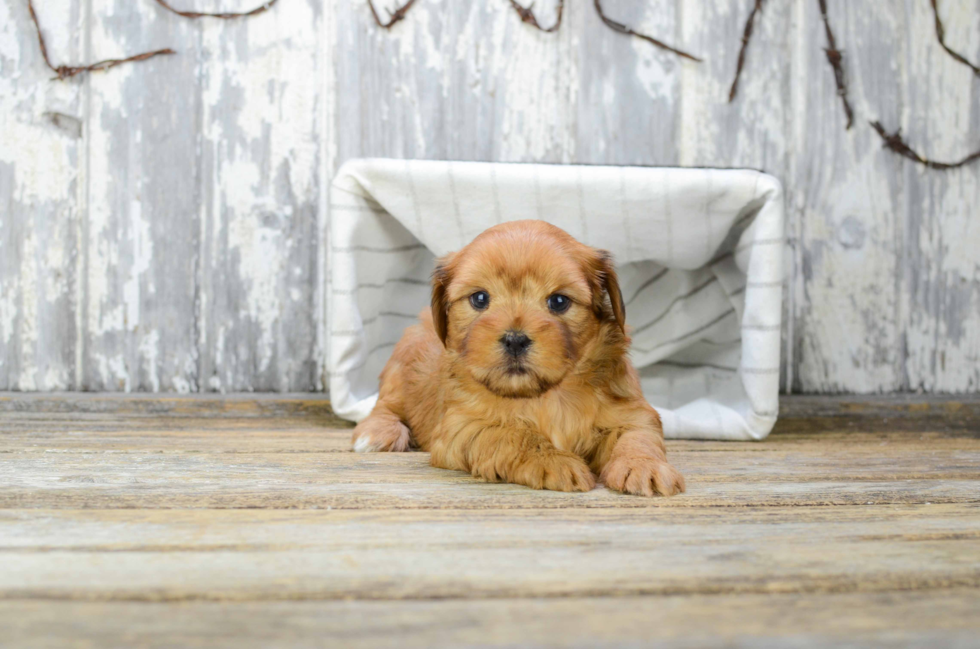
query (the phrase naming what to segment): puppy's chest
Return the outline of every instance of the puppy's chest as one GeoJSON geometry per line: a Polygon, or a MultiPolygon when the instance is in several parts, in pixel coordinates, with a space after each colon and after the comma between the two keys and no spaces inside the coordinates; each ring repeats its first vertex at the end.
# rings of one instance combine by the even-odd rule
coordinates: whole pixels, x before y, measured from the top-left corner
{"type": "Polygon", "coordinates": [[[593,399],[585,399],[571,400],[556,394],[554,397],[527,402],[513,408],[509,415],[502,416],[504,426],[515,427],[528,425],[547,438],[559,449],[575,452],[580,452],[591,444],[594,434],[599,403],[593,399]]]}

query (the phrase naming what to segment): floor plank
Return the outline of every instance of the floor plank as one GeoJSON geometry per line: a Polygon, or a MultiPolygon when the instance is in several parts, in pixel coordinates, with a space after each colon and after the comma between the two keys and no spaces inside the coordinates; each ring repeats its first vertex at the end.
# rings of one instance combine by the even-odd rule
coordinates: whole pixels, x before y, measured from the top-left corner
{"type": "Polygon", "coordinates": [[[411,484],[388,482],[279,486],[269,483],[256,483],[232,488],[203,476],[193,485],[170,485],[141,489],[136,486],[124,494],[110,485],[95,488],[83,478],[78,489],[71,488],[72,475],[65,481],[68,488],[40,490],[33,488],[0,488],[0,508],[62,508],[79,509],[129,508],[278,509],[304,508],[337,509],[382,509],[399,508],[471,510],[569,508],[598,508],[663,509],[692,506],[726,508],[757,506],[859,506],[869,504],[930,504],[980,501],[977,480],[959,481],[935,480],[863,482],[707,483],[698,488],[690,487],[683,497],[645,499],[620,495],[600,487],[587,494],[570,494],[529,490],[513,485],[486,485],[461,475],[457,478],[439,478],[427,483],[411,484]]]}
{"type": "MultiPolygon", "coordinates": [[[[370,508],[398,506],[433,508],[480,508],[740,506],[802,504],[926,503],[980,501],[980,449],[907,450],[900,446],[877,445],[860,449],[825,444],[789,451],[779,451],[780,441],[773,440],[768,454],[745,449],[755,445],[733,444],[727,453],[704,453],[678,449],[680,444],[669,445],[671,459],[688,480],[688,492],[670,499],[628,497],[600,488],[586,494],[538,492],[514,485],[488,485],[463,473],[429,467],[426,453],[381,454],[309,453],[112,452],[66,453],[47,445],[6,452],[0,465],[0,507],[87,508],[137,507],[148,508],[210,507],[214,508],[295,507],[370,508]]],[[[181,448],[179,438],[173,440],[173,449],[181,448]]]]}
{"type": "Polygon", "coordinates": [[[310,647],[341,646],[350,648],[397,647],[406,649],[468,646],[491,647],[628,647],[655,646],[666,649],[792,647],[937,647],[963,649],[976,647],[976,612],[980,606],[980,592],[972,588],[937,591],[843,594],[708,596],[410,601],[249,602],[239,603],[111,603],[24,601],[0,601],[0,624],[25,649],[76,647],[239,647],[310,647]]]}
{"type": "Polygon", "coordinates": [[[779,508],[773,511],[741,510],[732,513],[691,509],[669,511],[575,510],[515,512],[403,511],[355,512],[287,512],[3,511],[0,517],[5,532],[0,555],[10,563],[0,576],[0,599],[34,598],[155,601],[207,600],[483,598],[599,595],[840,592],[980,586],[980,506],[938,505],[930,507],[861,507],[842,520],[835,508],[779,508]]]}
{"type": "Polygon", "coordinates": [[[0,639],[16,646],[321,646],[330,639],[348,646],[635,646],[656,640],[659,646],[976,646],[980,599],[980,400],[892,397],[868,399],[792,398],[782,405],[783,416],[775,433],[762,443],[668,442],[669,457],[687,477],[689,493],[670,499],[628,497],[600,488],[586,494],[565,494],[480,482],[465,474],[431,468],[426,454],[350,454],[350,426],[334,417],[324,399],[296,396],[181,397],[0,394],[0,639]]]}
{"type": "MultiPolygon", "coordinates": [[[[41,418],[69,420],[102,415],[104,421],[110,422],[120,417],[140,417],[152,425],[152,420],[169,420],[173,418],[242,419],[305,419],[327,427],[350,427],[350,423],[339,419],[332,411],[328,400],[318,395],[303,394],[167,395],[85,393],[24,393],[0,392],[0,424],[11,415],[33,416],[41,418]]],[[[980,394],[946,395],[901,394],[851,397],[846,395],[824,396],[793,395],[780,398],[780,417],[772,433],[814,433],[832,431],[914,431],[935,430],[967,432],[975,437],[980,435],[980,394]]]]}
{"type": "MultiPolygon", "coordinates": [[[[52,421],[22,420],[6,415],[0,418],[0,453],[31,451],[71,452],[234,453],[349,452],[351,448],[351,430],[331,428],[291,419],[202,419],[173,421],[165,419],[100,418],[96,421],[68,418],[52,421]]],[[[980,427],[975,431],[826,431],[818,435],[787,432],[776,434],[761,442],[724,442],[672,440],[668,442],[669,452],[733,452],[746,453],[799,450],[811,453],[877,452],[898,446],[903,453],[941,450],[980,451],[980,427]]]]}
{"type": "Polygon", "coordinates": [[[141,416],[146,418],[179,417],[223,418],[229,416],[240,418],[275,418],[290,417],[316,420],[325,425],[350,425],[334,414],[328,400],[323,395],[307,394],[231,394],[227,395],[199,394],[180,395],[176,394],[66,393],[28,393],[4,392],[0,395],[0,413],[34,413],[49,416],[66,415],[73,418],[86,415],[141,416]]]}

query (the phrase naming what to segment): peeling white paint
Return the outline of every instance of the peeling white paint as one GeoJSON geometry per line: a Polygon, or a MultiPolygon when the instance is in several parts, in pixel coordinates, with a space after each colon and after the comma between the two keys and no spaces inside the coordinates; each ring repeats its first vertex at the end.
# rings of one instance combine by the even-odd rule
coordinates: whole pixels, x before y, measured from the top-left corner
{"type": "MultiPolygon", "coordinates": [[[[18,311],[18,306],[14,299],[15,294],[19,293],[19,283],[12,279],[5,278],[4,290],[0,296],[0,341],[7,346],[12,346],[13,341],[13,337],[15,333],[14,321],[18,311]]],[[[16,344],[20,345],[19,340],[16,344]]]]}
{"type": "Polygon", "coordinates": [[[22,255],[22,263],[20,269],[20,285],[23,304],[28,307],[20,310],[21,321],[19,333],[19,340],[21,351],[21,367],[19,379],[16,385],[18,390],[27,391],[34,391],[38,389],[37,379],[38,313],[33,304],[37,302],[37,277],[36,240],[32,233],[23,240],[22,255]]]}
{"type": "Polygon", "coordinates": [[[174,391],[180,394],[187,394],[193,391],[193,385],[181,375],[174,375],[171,380],[173,385],[174,391]]]}
{"type": "MultiPolygon", "coordinates": [[[[376,28],[364,3],[290,1],[250,20],[189,22],[160,11],[151,3],[92,2],[90,22],[75,0],[36,3],[54,61],[107,58],[174,44],[180,55],[66,83],[50,82],[22,5],[0,3],[0,172],[13,174],[0,223],[0,265],[0,389],[214,390],[304,389],[317,382],[324,357],[322,323],[326,322],[327,184],[337,164],[357,155],[533,161],[747,166],[773,172],[785,182],[797,252],[789,337],[795,386],[807,391],[980,390],[980,219],[980,171],[975,167],[945,174],[920,169],[885,153],[865,122],[880,118],[934,158],[956,159],[974,147],[980,101],[972,74],[937,47],[928,2],[828,0],[845,57],[858,123],[845,133],[815,3],[800,0],[763,6],[735,104],[726,103],[748,1],[658,0],[639,6],[610,2],[610,15],[705,58],[704,64],[689,63],[601,26],[590,3],[567,2],[561,31],[545,35],[522,23],[506,2],[432,0],[418,4],[390,32],[376,28]],[[166,81],[186,84],[176,96],[166,81]]],[[[980,0],[940,2],[950,44],[980,59],[980,0]]],[[[556,0],[544,0],[533,7],[542,24],[551,24],[556,0]]]]}
{"type": "MultiPolygon", "coordinates": [[[[141,202],[138,197],[130,201],[129,212],[129,230],[131,238],[131,248],[133,252],[133,261],[123,287],[123,298],[126,310],[126,314],[123,326],[131,330],[137,330],[140,324],[141,284],[143,274],[150,269],[153,252],[153,244],[148,223],[142,219],[141,202]]],[[[154,383],[153,392],[159,391],[158,381],[154,383]]],[[[144,353],[144,347],[141,343],[140,350],[144,353]]]]}
{"type": "Polygon", "coordinates": [[[562,67],[562,58],[568,54],[557,34],[545,34],[515,21],[516,15],[505,12],[496,12],[495,33],[505,32],[505,25],[510,42],[496,52],[495,62],[500,67],[493,71],[495,77],[506,80],[506,89],[501,98],[500,106],[502,113],[500,120],[501,138],[499,156],[501,161],[559,161],[564,157],[574,157],[574,148],[563,156],[560,152],[566,149],[569,141],[564,120],[566,102],[575,100],[566,93],[571,89],[561,87],[559,72],[562,67]]]}
{"type": "MultiPolygon", "coordinates": [[[[668,106],[673,107],[677,94],[677,89],[675,69],[681,64],[681,60],[673,55],[653,47],[650,43],[636,38],[631,38],[630,43],[636,55],[634,70],[635,78],[651,99],[665,102],[668,106]]],[[[672,3],[658,2],[652,4],[647,8],[644,19],[641,24],[634,27],[639,32],[649,34],[673,34],[676,21],[675,9],[672,3]]]]}
{"type": "MultiPolygon", "coordinates": [[[[70,121],[79,96],[77,86],[50,83],[25,4],[4,2],[0,7],[0,389],[49,390],[68,388],[68,367],[64,364],[65,330],[61,325],[69,307],[66,297],[71,262],[65,247],[65,236],[76,213],[74,201],[78,140],[52,123],[52,115],[70,121]]],[[[69,0],[58,0],[36,8],[49,40],[49,52],[57,61],[70,56],[72,41],[69,0]]]]}
{"type": "Polygon", "coordinates": [[[259,326],[260,334],[258,340],[259,369],[264,370],[268,368],[274,350],[273,343],[281,307],[278,286],[278,274],[285,263],[281,256],[281,234],[277,228],[262,226],[263,213],[256,211],[251,211],[232,219],[228,225],[229,248],[239,254],[239,276],[248,288],[247,298],[238,315],[251,320],[259,326]]]}
{"type": "Polygon", "coordinates": [[[105,355],[99,355],[94,358],[95,368],[101,383],[106,386],[106,391],[130,392],[132,388],[129,369],[124,358],[120,355],[115,355],[110,357],[105,355]]]}
{"type": "Polygon", "coordinates": [[[158,366],[159,344],[160,338],[158,330],[154,329],[142,337],[139,347],[143,361],[142,369],[146,376],[146,379],[149,383],[149,390],[155,393],[160,391],[160,380],[158,374],[158,366]]]}
{"type": "Polygon", "coordinates": [[[41,391],[54,391],[65,390],[70,383],[70,378],[67,366],[59,366],[57,367],[48,367],[41,378],[41,381],[36,388],[41,391]]]}
{"type": "Polygon", "coordinates": [[[11,11],[11,3],[3,3],[0,7],[0,60],[4,60],[6,64],[17,66],[20,62],[20,50],[24,43],[24,40],[20,34],[11,11]]]}

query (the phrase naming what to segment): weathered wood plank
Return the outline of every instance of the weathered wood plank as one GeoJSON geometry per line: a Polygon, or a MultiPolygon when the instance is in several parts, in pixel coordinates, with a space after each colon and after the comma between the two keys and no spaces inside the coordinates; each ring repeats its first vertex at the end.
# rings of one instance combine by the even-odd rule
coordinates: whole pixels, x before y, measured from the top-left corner
{"type": "MultiPolygon", "coordinates": [[[[25,1],[0,3],[0,390],[63,390],[76,388],[76,292],[78,283],[75,266],[78,251],[76,235],[82,216],[78,168],[83,152],[83,86],[50,80],[53,74],[45,65],[25,1]]],[[[54,64],[81,60],[85,55],[81,3],[76,0],[56,0],[35,7],[54,64]]]]}
{"type": "MultiPolygon", "coordinates": [[[[63,453],[298,453],[349,452],[351,424],[336,418],[325,399],[261,395],[160,397],[83,394],[43,395],[0,394],[0,452],[63,453]]],[[[771,438],[759,443],[737,444],[722,442],[671,441],[670,453],[734,453],[740,457],[753,453],[795,454],[799,457],[841,458],[873,456],[890,457],[903,452],[932,457],[934,452],[980,451],[980,403],[977,399],[955,400],[921,397],[795,397],[784,397],[781,407],[783,414],[771,438]]]]}
{"type": "Polygon", "coordinates": [[[825,515],[811,521],[807,508],[791,508],[766,517],[750,511],[748,519],[705,512],[687,518],[632,511],[630,516],[585,511],[537,512],[515,516],[459,513],[374,513],[314,512],[310,515],[234,512],[219,518],[215,512],[66,512],[0,512],[7,533],[0,550],[9,560],[0,575],[0,599],[188,600],[403,599],[567,596],[595,595],[865,592],[980,586],[980,518],[975,507],[908,508],[894,516],[889,508],[875,508],[842,522],[825,515]]]}
{"type": "Polygon", "coordinates": [[[398,645],[407,649],[462,646],[523,647],[636,647],[639,641],[668,649],[712,646],[747,647],[791,645],[803,649],[834,646],[940,646],[955,649],[975,646],[975,613],[980,597],[974,588],[943,591],[847,594],[634,597],[624,598],[578,598],[465,601],[193,603],[113,603],[0,601],[0,618],[11,642],[24,648],[114,646],[170,647],[174,646],[257,647],[275,646],[318,647],[331,640],[352,648],[398,645]]]}
{"type": "Polygon", "coordinates": [[[12,413],[34,413],[53,416],[58,414],[79,415],[101,415],[108,419],[140,417],[189,417],[221,419],[232,417],[300,418],[305,417],[314,419],[333,418],[337,425],[351,425],[333,416],[329,401],[321,396],[312,394],[239,394],[215,396],[207,395],[138,395],[78,393],[35,394],[0,392],[0,411],[5,417],[12,413]]]}
{"type": "Polygon", "coordinates": [[[850,397],[836,396],[802,396],[782,397],[780,401],[780,416],[773,431],[774,436],[786,433],[811,433],[841,430],[893,432],[898,431],[921,431],[932,430],[961,431],[974,434],[980,430],[980,398],[976,395],[965,395],[961,397],[897,394],[899,395],[850,397]]]}
{"type": "MultiPolygon", "coordinates": [[[[521,22],[507,2],[418,3],[391,32],[376,28],[364,3],[298,1],[244,21],[187,21],[148,3],[95,2],[89,13],[75,0],[39,5],[54,60],[77,62],[169,45],[180,54],[67,83],[49,81],[23,4],[5,4],[0,157],[0,389],[289,390],[317,388],[323,350],[314,346],[323,303],[325,241],[315,207],[336,164],[355,156],[757,167],[784,180],[796,254],[787,306],[787,381],[802,391],[975,390],[980,386],[980,286],[973,252],[979,235],[970,210],[980,196],[980,167],[936,173],[882,151],[868,119],[902,127],[913,145],[932,157],[951,160],[977,147],[980,109],[975,76],[939,49],[927,2],[829,1],[857,116],[855,128],[845,133],[815,1],[766,3],[758,19],[736,103],[726,103],[745,15],[753,2],[659,0],[642,4],[605,0],[609,15],[705,57],[704,64],[689,63],[602,26],[590,2],[566,4],[562,30],[546,35],[521,22]]],[[[979,0],[943,0],[948,42],[980,61],[979,0]]],[[[548,0],[533,7],[543,24],[553,20],[556,1],[548,0]]]]}
{"type": "MultiPolygon", "coordinates": [[[[980,224],[976,218],[980,197],[980,165],[943,173],[904,161],[902,171],[908,199],[906,212],[897,216],[905,221],[903,245],[906,257],[902,270],[902,289],[905,306],[907,389],[931,391],[980,391],[980,267],[976,251],[980,235],[980,224]]],[[[936,40],[930,3],[908,2],[908,78],[904,102],[907,108],[892,128],[900,126],[913,147],[935,160],[957,160],[980,147],[980,80],[970,69],[949,57],[936,40]]],[[[946,41],[975,61],[980,60],[980,0],[943,0],[937,4],[946,28],[946,41]]]]}
{"type": "Polygon", "coordinates": [[[791,399],[789,426],[760,444],[671,442],[669,455],[688,478],[689,493],[675,498],[642,499],[609,493],[565,494],[477,482],[465,474],[430,468],[426,454],[358,454],[343,452],[350,430],[320,427],[330,411],[322,400],[240,397],[224,403],[205,397],[167,399],[75,397],[80,414],[48,397],[0,396],[0,621],[8,637],[25,646],[65,637],[107,646],[123,628],[103,616],[124,616],[135,603],[143,613],[126,618],[127,644],[149,633],[194,643],[206,633],[235,640],[221,625],[232,624],[251,641],[317,643],[338,637],[431,646],[441,639],[560,644],[572,642],[608,645],[653,638],[683,646],[784,643],[802,646],[865,641],[969,646],[976,634],[974,611],[980,591],[980,440],[968,428],[974,400],[946,406],[932,399],[791,399]],[[834,414],[849,410],[866,423],[889,417],[932,423],[953,412],[962,422],[948,430],[847,433],[851,420],[834,414]],[[807,416],[825,419],[827,432],[808,433],[807,416]],[[510,614],[506,634],[487,630],[510,614]],[[578,627],[562,620],[575,613],[578,627]],[[124,414],[112,417],[113,401],[124,414]],[[511,616],[514,607],[531,617],[511,616]]]}
{"type": "Polygon", "coordinates": [[[200,225],[197,212],[200,198],[197,131],[198,111],[199,32],[192,22],[162,10],[156,3],[93,0],[89,58],[95,60],[166,47],[176,49],[179,54],[116,68],[105,74],[91,76],[87,83],[89,108],[85,128],[86,164],[86,213],[81,254],[83,363],[81,389],[96,391],[167,391],[186,392],[198,389],[195,283],[198,259],[200,225]]]}
{"type": "Polygon", "coordinates": [[[426,454],[281,453],[145,452],[62,453],[56,448],[41,452],[6,452],[0,470],[0,507],[122,508],[241,507],[291,508],[296,507],[371,508],[396,506],[413,508],[654,507],[700,506],[723,507],[758,505],[961,502],[977,500],[980,471],[978,451],[956,450],[904,451],[882,447],[857,454],[842,445],[832,451],[786,452],[671,453],[672,462],[688,477],[688,492],[679,497],[646,499],[623,496],[601,488],[584,495],[533,491],[519,486],[483,484],[464,473],[431,468],[426,454]]]}
{"type": "Polygon", "coordinates": [[[64,488],[32,489],[7,488],[0,491],[0,508],[44,508],[239,509],[267,508],[272,509],[317,508],[350,509],[385,509],[391,507],[425,509],[609,508],[666,508],[682,506],[724,507],[895,504],[923,504],[977,502],[978,484],[975,480],[928,480],[841,482],[782,482],[778,483],[706,482],[696,492],[691,490],[682,498],[643,498],[623,496],[600,487],[585,495],[534,491],[511,485],[490,485],[474,482],[466,476],[459,476],[456,482],[433,481],[416,484],[403,484],[356,483],[303,485],[281,485],[268,482],[229,488],[201,479],[195,489],[163,488],[140,488],[137,482],[129,490],[93,487],[87,476],[82,483],[66,481],[64,488]]]}
{"type": "Polygon", "coordinates": [[[866,125],[871,118],[896,125],[902,113],[909,54],[905,37],[909,30],[905,0],[876,1],[828,0],[829,17],[845,59],[850,98],[856,114],[854,128],[845,131],[846,120],[826,56],[827,41],[817,2],[798,2],[800,27],[793,54],[797,70],[792,127],[794,175],[786,180],[792,194],[789,205],[799,247],[796,299],[794,390],[806,392],[880,392],[906,388],[904,337],[902,310],[903,224],[907,200],[900,158],[882,149],[880,138],[866,125]]]}
{"type": "MultiPolygon", "coordinates": [[[[678,108],[683,100],[681,81],[685,70],[699,68],[698,64],[681,59],[646,42],[614,32],[602,23],[591,2],[566,2],[566,35],[573,34],[573,48],[568,54],[575,80],[568,94],[575,110],[573,138],[569,144],[577,162],[597,164],[673,166],[680,162],[681,146],[678,135],[682,113],[678,108]]],[[[680,32],[682,4],[672,0],[658,0],[640,3],[617,0],[606,0],[602,5],[608,16],[639,31],[673,43],[680,32]]],[[[547,107],[530,105],[527,108],[546,115],[547,107]]],[[[690,47],[685,41],[679,47],[690,47]]],[[[543,10],[537,13],[551,14],[543,10]]]]}
{"type": "Polygon", "coordinates": [[[728,100],[745,21],[755,1],[697,0],[693,2],[686,0],[677,3],[682,14],[680,33],[686,46],[705,57],[704,63],[694,65],[684,64],[679,106],[676,115],[681,165],[689,166],[751,168],[766,171],[785,181],[790,149],[786,129],[792,107],[792,70],[788,62],[794,43],[793,2],[767,2],[756,18],[753,38],[747,54],[737,97],[731,104],[728,100]]]}
{"type": "MultiPolygon", "coordinates": [[[[32,487],[40,489],[60,483],[85,483],[116,487],[123,493],[136,482],[140,491],[182,483],[196,476],[225,485],[258,486],[268,481],[281,484],[308,485],[351,483],[371,484],[452,483],[480,483],[465,473],[430,467],[428,453],[310,453],[306,452],[229,454],[205,451],[190,453],[134,452],[128,453],[58,453],[56,448],[39,452],[5,452],[0,491],[13,487],[32,487]]],[[[872,482],[946,478],[980,481],[980,450],[920,450],[912,454],[904,448],[881,445],[877,449],[866,447],[853,452],[845,446],[826,453],[814,447],[801,451],[742,452],[736,451],[708,453],[671,450],[670,460],[692,483],[719,482],[842,482],[847,480],[872,482]]]]}
{"type": "MultiPolygon", "coordinates": [[[[315,0],[280,2],[266,13],[239,21],[201,21],[200,138],[201,162],[201,265],[199,277],[198,345],[201,391],[314,391],[318,374],[315,366],[317,269],[319,251],[317,210],[320,197],[320,154],[319,112],[322,108],[319,56],[321,3],[315,0]]],[[[240,3],[225,3],[228,8],[241,9],[240,3]]]]}
{"type": "MultiPolygon", "coordinates": [[[[0,453],[201,453],[346,453],[351,451],[351,428],[336,429],[294,420],[271,420],[263,418],[208,420],[182,419],[178,421],[144,419],[116,421],[108,419],[80,420],[65,418],[56,419],[0,420],[0,453]]],[[[833,449],[843,460],[853,456],[893,456],[900,452],[928,456],[935,452],[980,452],[980,434],[959,431],[870,433],[848,429],[818,435],[785,433],[762,443],[743,443],[671,440],[668,449],[671,454],[709,453],[735,453],[740,457],[755,453],[799,454],[832,457],[825,449],[833,449]]]]}
{"type": "MultiPolygon", "coordinates": [[[[930,505],[868,505],[857,507],[747,507],[725,511],[696,507],[681,507],[646,512],[629,509],[425,510],[213,510],[118,510],[10,509],[0,511],[0,520],[11,533],[0,539],[0,552],[21,553],[80,550],[88,552],[143,551],[211,551],[235,548],[252,551],[364,547],[376,549],[403,545],[398,530],[402,527],[429,546],[470,548],[469,536],[478,534],[482,525],[488,540],[501,547],[575,545],[573,532],[580,535],[581,546],[621,532],[641,532],[643,543],[654,544],[656,537],[674,541],[698,534],[710,526],[731,526],[731,530],[711,530],[701,540],[713,544],[719,537],[749,539],[761,526],[769,526],[762,538],[798,538],[807,529],[820,526],[833,538],[856,540],[891,540],[924,541],[965,539],[980,535],[980,502],[930,505]],[[439,526],[454,533],[432,534],[428,527],[439,526]],[[332,532],[339,528],[351,531],[340,536],[332,532]],[[530,529],[539,520],[546,529],[530,529]]],[[[633,543],[624,536],[617,543],[633,543]]]]}
{"type": "MultiPolygon", "coordinates": [[[[262,416],[273,417],[328,416],[332,413],[328,399],[313,394],[225,394],[220,396],[204,395],[152,395],[105,393],[78,393],[68,392],[47,394],[0,391],[0,413],[77,414],[100,413],[113,417],[148,416],[245,417],[262,416]]],[[[780,400],[780,421],[774,433],[789,432],[809,420],[833,418],[863,428],[876,421],[885,420],[893,424],[902,422],[897,420],[912,420],[923,429],[943,422],[958,426],[974,427],[980,420],[980,395],[958,395],[892,394],[851,396],[839,395],[783,395],[780,400]]],[[[807,425],[806,432],[813,432],[807,425]]]]}
{"type": "MultiPolygon", "coordinates": [[[[745,168],[758,169],[774,175],[784,183],[788,204],[792,203],[795,187],[787,180],[790,170],[792,146],[787,130],[792,118],[794,78],[791,62],[793,45],[798,29],[794,22],[794,2],[766,2],[754,21],[754,35],[749,46],[735,101],[728,102],[746,18],[755,4],[754,0],[727,1],[723,0],[684,0],[677,3],[681,17],[679,33],[684,44],[706,59],[699,65],[684,64],[675,118],[680,164],[684,166],[745,168]]],[[[789,352],[782,355],[781,386],[786,390],[794,373],[792,351],[786,338],[792,334],[792,302],[788,284],[783,290],[783,348],[789,352]]],[[[793,228],[788,225],[786,230],[788,237],[793,237],[793,228]]],[[[793,215],[789,209],[786,216],[792,223],[793,215]]]]}
{"type": "MultiPolygon", "coordinates": [[[[544,34],[523,23],[507,4],[466,1],[445,4],[416,3],[404,20],[387,31],[376,26],[365,3],[336,2],[336,49],[345,54],[337,59],[336,78],[337,162],[360,156],[441,159],[569,162],[573,147],[575,84],[572,29],[564,29],[556,34],[544,34]]],[[[535,4],[534,11],[547,23],[554,14],[555,0],[535,4]]],[[[587,10],[566,2],[566,19],[571,25],[575,13],[587,10]]]]}

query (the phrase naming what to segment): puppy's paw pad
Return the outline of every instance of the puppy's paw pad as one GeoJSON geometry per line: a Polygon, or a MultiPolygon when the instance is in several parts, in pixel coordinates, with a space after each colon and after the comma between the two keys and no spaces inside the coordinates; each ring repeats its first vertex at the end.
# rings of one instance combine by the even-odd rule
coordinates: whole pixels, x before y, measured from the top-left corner
{"type": "Polygon", "coordinates": [[[352,440],[353,444],[353,450],[360,453],[369,452],[400,452],[409,451],[411,444],[411,430],[400,421],[386,420],[373,420],[369,417],[362,422],[355,428],[352,440]]]}
{"type": "Polygon", "coordinates": [[[574,492],[587,492],[595,487],[595,476],[581,458],[571,454],[566,455],[558,455],[536,459],[526,465],[523,469],[525,480],[520,481],[534,488],[557,491],[574,492]]]}
{"type": "Polygon", "coordinates": [[[629,494],[652,496],[657,493],[668,497],[685,491],[684,477],[666,461],[651,457],[621,457],[614,459],[607,464],[600,477],[601,482],[611,489],[629,494]]]}

